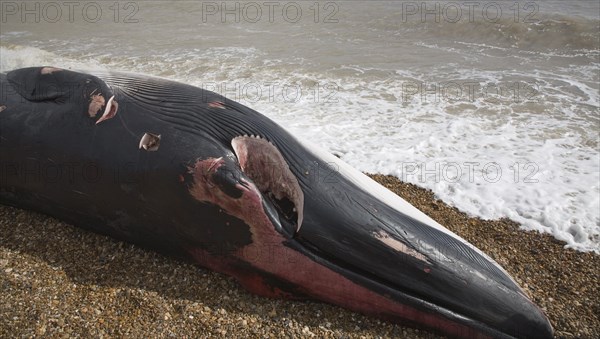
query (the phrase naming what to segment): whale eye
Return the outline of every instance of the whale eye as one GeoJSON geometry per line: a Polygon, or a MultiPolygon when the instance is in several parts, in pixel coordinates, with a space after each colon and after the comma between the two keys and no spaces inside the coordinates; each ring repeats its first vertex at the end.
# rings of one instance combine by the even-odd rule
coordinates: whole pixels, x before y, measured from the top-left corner
{"type": "Polygon", "coordinates": [[[295,176],[290,170],[288,165],[281,153],[272,143],[258,136],[242,136],[232,139],[232,146],[242,170],[256,185],[269,205],[275,209],[281,222],[288,227],[294,226],[294,231],[298,232],[302,224],[304,199],[303,193],[295,176]]]}

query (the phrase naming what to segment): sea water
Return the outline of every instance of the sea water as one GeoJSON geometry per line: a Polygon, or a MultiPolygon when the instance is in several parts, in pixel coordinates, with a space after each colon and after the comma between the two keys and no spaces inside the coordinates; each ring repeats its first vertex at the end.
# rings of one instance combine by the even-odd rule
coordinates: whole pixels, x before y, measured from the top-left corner
{"type": "Polygon", "coordinates": [[[486,219],[509,218],[521,224],[524,229],[547,232],[576,250],[600,252],[600,96],[599,5],[597,1],[404,1],[382,2],[334,1],[325,2],[279,1],[75,1],[69,2],[3,1],[0,16],[0,71],[41,64],[76,69],[112,69],[165,77],[209,89],[252,107],[273,119],[300,138],[311,140],[362,171],[395,175],[401,179],[432,190],[437,197],[471,215],[486,219]]]}

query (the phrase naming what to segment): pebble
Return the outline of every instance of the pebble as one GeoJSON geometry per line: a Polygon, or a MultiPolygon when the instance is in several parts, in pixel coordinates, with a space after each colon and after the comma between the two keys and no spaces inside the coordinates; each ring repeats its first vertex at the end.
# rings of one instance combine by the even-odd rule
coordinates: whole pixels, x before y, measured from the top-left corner
{"type": "MultiPolygon", "coordinates": [[[[212,336],[278,338],[320,337],[333,338],[439,338],[439,335],[364,316],[324,303],[275,300],[256,296],[242,289],[233,279],[196,266],[77,228],[43,215],[0,205],[0,294],[2,298],[0,309],[0,337],[184,337],[191,338],[212,336]],[[96,258],[105,258],[102,264],[96,258]]],[[[486,221],[470,217],[436,199],[431,192],[399,181],[393,177],[375,175],[375,179],[503,264],[505,268],[546,312],[558,336],[568,338],[600,338],[599,295],[600,287],[600,256],[566,249],[562,243],[546,234],[520,231],[519,225],[507,219],[486,221]]]]}

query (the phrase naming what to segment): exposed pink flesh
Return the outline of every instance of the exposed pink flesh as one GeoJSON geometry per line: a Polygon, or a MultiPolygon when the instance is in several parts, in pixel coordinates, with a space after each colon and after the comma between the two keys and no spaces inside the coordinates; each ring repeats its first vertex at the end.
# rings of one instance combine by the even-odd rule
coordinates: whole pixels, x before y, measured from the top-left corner
{"type": "Polygon", "coordinates": [[[210,269],[233,276],[246,288],[254,293],[270,297],[296,298],[296,296],[269,284],[260,273],[267,272],[298,287],[297,291],[302,295],[345,307],[352,310],[397,321],[405,321],[435,329],[445,333],[462,337],[477,338],[485,338],[489,337],[465,325],[453,321],[433,312],[422,311],[410,306],[402,304],[359,285],[333,270],[314,261],[302,254],[284,245],[285,237],[276,231],[269,218],[264,212],[262,204],[262,194],[253,182],[248,182],[248,188],[239,186],[243,193],[241,198],[234,199],[219,190],[218,186],[210,184],[209,179],[211,173],[225,162],[221,159],[212,158],[197,161],[190,171],[194,179],[190,192],[198,201],[217,204],[227,213],[241,219],[249,226],[252,237],[252,243],[237,249],[231,257],[215,256],[200,248],[189,248],[189,253],[202,265],[210,269]],[[250,269],[239,262],[245,262],[255,269],[250,269]]]}
{"type": "Polygon", "coordinates": [[[257,186],[260,192],[269,192],[278,199],[287,198],[294,204],[298,218],[296,231],[299,231],[303,220],[304,199],[304,195],[295,176],[293,174],[284,158],[276,147],[268,141],[259,137],[254,137],[243,136],[232,139],[232,146],[235,152],[243,172],[250,177],[257,186]]]}
{"type": "Polygon", "coordinates": [[[105,98],[101,95],[103,94],[96,94],[91,96],[91,100],[90,103],[88,107],[88,113],[90,117],[96,117],[97,114],[100,110],[105,104],[105,98]]]}
{"type": "Polygon", "coordinates": [[[51,74],[58,71],[62,71],[63,69],[52,67],[43,67],[40,72],[44,75],[47,74],[51,74]]]}

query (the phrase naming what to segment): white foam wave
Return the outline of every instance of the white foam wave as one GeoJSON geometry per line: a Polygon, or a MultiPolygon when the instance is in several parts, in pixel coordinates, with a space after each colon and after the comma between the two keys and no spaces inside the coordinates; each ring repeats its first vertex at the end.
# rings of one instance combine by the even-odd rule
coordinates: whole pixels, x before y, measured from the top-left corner
{"type": "Polygon", "coordinates": [[[0,71],[3,72],[19,68],[44,65],[54,65],[69,69],[79,69],[83,68],[90,69],[105,69],[102,64],[94,60],[85,60],[85,61],[73,59],[55,54],[39,48],[26,46],[14,45],[0,45],[0,71]]]}
{"type": "Polygon", "coordinates": [[[558,73],[535,71],[525,74],[519,71],[462,69],[451,63],[429,73],[403,70],[392,71],[349,64],[327,73],[312,73],[301,67],[307,61],[301,58],[286,60],[268,59],[264,53],[255,48],[219,47],[203,49],[174,50],[167,54],[146,56],[119,55],[72,51],[64,56],[33,47],[0,46],[0,71],[36,65],[121,70],[162,76],[219,91],[223,88],[209,86],[224,84],[229,86],[222,94],[246,104],[272,118],[301,138],[313,141],[362,171],[396,175],[404,180],[432,189],[438,197],[472,215],[488,219],[508,217],[522,224],[523,228],[550,233],[573,249],[600,252],[600,167],[597,132],[599,98],[596,73],[587,66],[565,69],[558,73]],[[444,74],[459,81],[468,79],[486,85],[512,81],[535,82],[534,100],[513,100],[504,96],[478,97],[473,100],[438,100],[432,95],[406,97],[406,84],[436,81],[435,74],[444,74]],[[242,87],[246,84],[262,86],[263,93],[258,98],[235,88],[236,84],[242,87]],[[301,96],[285,99],[283,89],[300,88],[301,96]],[[273,95],[266,95],[270,87],[273,95]]]}

